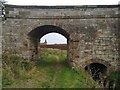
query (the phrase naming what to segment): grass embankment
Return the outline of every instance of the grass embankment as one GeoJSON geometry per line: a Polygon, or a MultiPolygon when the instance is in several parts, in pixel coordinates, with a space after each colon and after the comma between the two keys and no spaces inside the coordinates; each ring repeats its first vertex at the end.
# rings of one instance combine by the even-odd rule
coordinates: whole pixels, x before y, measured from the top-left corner
{"type": "Polygon", "coordinates": [[[41,59],[36,62],[38,63],[29,62],[25,61],[21,58],[16,56],[6,55],[3,56],[3,87],[14,88],[97,88],[95,87],[101,88],[101,86],[94,81],[89,74],[84,71],[81,70],[79,71],[72,70],[69,66],[66,59],[66,51],[55,50],[51,49],[44,49],[42,50],[41,59]]]}

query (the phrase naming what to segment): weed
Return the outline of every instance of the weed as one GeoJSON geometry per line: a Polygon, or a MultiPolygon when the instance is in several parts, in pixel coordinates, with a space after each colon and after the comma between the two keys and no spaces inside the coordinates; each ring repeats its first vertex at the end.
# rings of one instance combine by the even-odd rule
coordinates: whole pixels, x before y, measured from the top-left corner
{"type": "Polygon", "coordinates": [[[40,58],[36,63],[24,61],[22,58],[14,55],[3,55],[3,87],[17,87],[17,88],[21,87],[25,87],[30,88],[28,87],[37,88],[97,88],[99,87],[100,89],[101,86],[97,84],[98,83],[93,80],[92,80],[90,75],[85,72],[81,70],[76,71],[71,69],[68,65],[66,60],[67,54],[68,53],[64,50],[46,49],[41,49],[40,58]]]}

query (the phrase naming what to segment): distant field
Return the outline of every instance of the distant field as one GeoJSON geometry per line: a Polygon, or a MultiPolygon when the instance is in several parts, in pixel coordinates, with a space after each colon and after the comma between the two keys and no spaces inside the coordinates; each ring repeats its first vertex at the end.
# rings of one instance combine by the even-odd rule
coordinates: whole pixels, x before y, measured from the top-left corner
{"type": "Polygon", "coordinates": [[[56,49],[67,50],[67,44],[43,44],[41,45],[40,43],[40,47],[43,48],[51,48],[56,49]]]}
{"type": "Polygon", "coordinates": [[[22,58],[14,56],[8,55],[4,55],[3,66],[3,87],[12,88],[100,88],[103,86],[101,86],[96,82],[93,80],[92,79],[90,75],[86,72],[81,70],[77,71],[71,69],[68,64],[67,61],[66,57],[67,53],[65,50],[46,49],[42,49],[41,53],[41,57],[36,63],[32,62],[28,62],[23,60],[22,58]]]}

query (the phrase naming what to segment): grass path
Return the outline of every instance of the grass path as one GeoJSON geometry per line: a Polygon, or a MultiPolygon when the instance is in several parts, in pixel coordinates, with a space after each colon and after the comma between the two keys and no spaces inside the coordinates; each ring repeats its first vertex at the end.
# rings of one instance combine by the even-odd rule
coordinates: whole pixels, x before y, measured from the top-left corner
{"type": "Polygon", "coordinates": [[[65,58],[66,58],[66,56],[65,54],[61,55],[61,58],[56,55],[56,52],[50,52],[45,55],[44,55],[42,59],[38,61],[34,67],[29,71],[27,72],[23,72],[21,69],[21,76],[13,80],[15,81],[10,85],[4,87],[13,88],[88,88],[99,87],[100,89],[100,85],[98,85],[94,80],[90,79],[92,77],[86,73],[82,71],[79,71],[79,73],[73,70],[69,67],[65,58]]]}
{"type": "Polygon", "coordinates": [[[12,85],[7,87],[12,87],[19,88],[17,87],[24,88],[78,88],[93,87],[98,87],[100,86],[96,84],[93,80],[89,80],[88,78],[86,81],[85,77],[87,77],[87,75],[83,73],[81,73],[82,75],[81,74],[79,78],[79,76],[76,72],[75,74],[75,71],[71,70],[70,68],[63,65],[62,65],[58,68],[57,69],[55,63],[53,66],[45,67],[41,66],[40,65],[38,69],[33,69],[29,74],[28,72],[28,76],[26,78],[20,79],[16,79],[12,85]],[[88,82],[94,82],[94,84],[90,83],[87,86],[86,84],[88,80],[90,81],[88,82]]]}
{"type": "Polygon", "coordinates": [[[56,82],[58,79],[58,75],[59,75],[61,71],[57,68],[58,71],[56,72],[55,73],[53,77],[54,77],[51,83],[50,84],[51,87],[49,88],[55,88],[56,86],[56,82]]]}

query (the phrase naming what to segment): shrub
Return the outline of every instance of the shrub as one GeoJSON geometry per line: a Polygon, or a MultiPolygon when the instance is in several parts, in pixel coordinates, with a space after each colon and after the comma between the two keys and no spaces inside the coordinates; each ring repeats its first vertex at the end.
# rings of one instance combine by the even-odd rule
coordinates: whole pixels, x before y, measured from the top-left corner
{"type": "Polygon", "coordinates": [[[8,67],[7,67],[3,68],[2,83],[3,86],[11,85],[13,82],[14,75],[10,68],[8,67]]]}
{"type": "Polygon", "coordinates": [[[120,88],[120,72],[112,72],[108,78],[111,83],[110,82],[111,86],[113,86],[115,88],[120,89],[118,88],[120,88]],[[115,85],[115,87],[114,86],[115,85]]]}
{"type": "Polygon", "coordinates": [[[8,55],[4,54],[2,55],[3,61],[2,60],[3,65],[2,66],[3,70],[3,74],[2,77],[3,75],[2,79],[4,79],[2,81],[3,87],[9,85],[11,85],[14,81],[14,79],[24,78],[28,77],[24,74],[27,74],[25,73],[31,70],[33,66],[32,62],[25,61],[24,59],[15,55],[8,55]]]}

